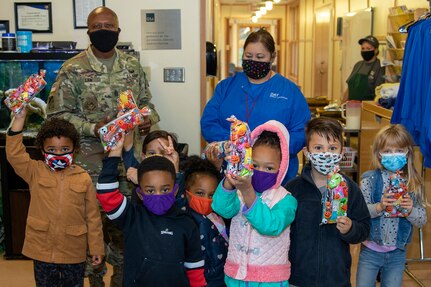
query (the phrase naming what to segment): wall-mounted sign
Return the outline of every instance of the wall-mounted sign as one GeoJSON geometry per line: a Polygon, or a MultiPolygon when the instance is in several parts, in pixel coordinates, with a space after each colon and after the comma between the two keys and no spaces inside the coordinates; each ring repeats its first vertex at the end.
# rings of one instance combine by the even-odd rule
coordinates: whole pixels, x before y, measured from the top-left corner
{"type": "Polygon", "coordinates": [[[20,31],[24,30],[31,31],[34,33],[52,33],[52,13],[51,2],[14,2],[15,14],[15,19],[16,31],[20,31]]]}
{"type": "Polygon", "coordinates": [[[141,10],[141,28],[142,50],[154,50],[177,49],[181,49],[181,9],[170,9],[168,10],[141,10]]]}

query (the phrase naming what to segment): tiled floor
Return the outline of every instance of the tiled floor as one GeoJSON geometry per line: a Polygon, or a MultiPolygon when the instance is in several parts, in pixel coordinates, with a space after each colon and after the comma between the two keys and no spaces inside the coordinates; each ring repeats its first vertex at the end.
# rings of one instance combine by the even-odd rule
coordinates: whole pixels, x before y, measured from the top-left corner
{"type": "MultiPolygon", "coordinates": [[[[6,260],[0,255],[0,286],[5,287],[30,287],[35,286],[33,274],[33,265],[31,260],[6,260]]],[[[410,263],[409,266],[410,271],[419,279],[422,281],[423,286],[431,286],[431,262],[427,262],[425,263],[410,263]]],[[[352,270],[352,278],[356,276],[357,253],[359,249],[358,246],[352,246],[353,263],[352,270]]],[[[422,286],[415,282],[408,276],[405,274],[403,283],[403,287],[411,287],[422,286]]],[[[109,279],[112,273],[112,270],[108,264],[108,273],[105,277],[106,286],[109,286],[109,279]]],[[[87,279],[85,282],[85,287],[89,286],[87,279]]],[[[354,279],[352,279],[352,286],[355,286],[354,279]]]]}

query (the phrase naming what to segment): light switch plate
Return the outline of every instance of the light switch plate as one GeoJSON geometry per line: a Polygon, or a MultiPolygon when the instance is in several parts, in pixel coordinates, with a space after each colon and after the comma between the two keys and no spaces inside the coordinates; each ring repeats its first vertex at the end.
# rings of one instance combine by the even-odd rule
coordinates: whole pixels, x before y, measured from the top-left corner
{"type": "Polygon", "coordinates": [[[185,69],[182,67],[173,67],[169,68],[165,68],[163,69],[164,73],[164,82],[185,82],[185,69]]]}

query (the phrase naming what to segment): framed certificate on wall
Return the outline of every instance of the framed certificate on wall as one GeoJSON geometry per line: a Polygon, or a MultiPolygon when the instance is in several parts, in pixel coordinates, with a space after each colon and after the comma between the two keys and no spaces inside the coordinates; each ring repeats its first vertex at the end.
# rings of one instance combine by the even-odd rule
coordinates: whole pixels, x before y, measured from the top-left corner
{"type": "Polygon", "coordinates": [[[15,17],[16,31],[31,31],[34,33],[52,33],[52,11],[51,2],[14,2],[15,13],[15,17]]]}
{"type": "Polygon", "coordinates": [[[73,4],[74,24],[74,28],[76,29],[83,28],[87,28],[87,18],[90,12],[95,8],[101,6],[105,6],[105,0],[73,0],[73,4]]]}

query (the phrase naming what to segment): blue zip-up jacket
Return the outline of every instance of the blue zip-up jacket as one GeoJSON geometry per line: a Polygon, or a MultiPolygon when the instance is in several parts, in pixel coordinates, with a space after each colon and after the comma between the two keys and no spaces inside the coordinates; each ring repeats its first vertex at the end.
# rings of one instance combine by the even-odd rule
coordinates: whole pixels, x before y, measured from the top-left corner
{"type": "Polygon", "coordinates": [[[259,125],[271,120],[276,120],[282,123],[287,129],[290,135],[289,149],[290,157],[289,168],[285,179],[293,178],[296,174],[298,170],[298,162],[297,153],[305,146],[305,125],[310,119],[310,111],[305,98],[298,87],[293,83],[279,74],[276,74],[266,82],[261,84],[251,84],[244,73],[237,73],[235,76],[225,79],[218,84],[216,88],[213,96],[206,106],[201,119],[201,133],[207,142],[221,141],[229,139],[230,129],[230,123],[226,119],[233,115],[240,120],[247,122],[252,131],[259,125]]]}
{"type": "Polygon", "coordinates": [[[323,286],[340,287],[346,287],[351,286],[350,279],[351,260],[350,245],[360,243],[368,237],[370,229],[370,217],[367,206],[358,185],[349,178],[343,174],[348,186],[348,204],[347,215],[352,221],[351,230],[345,234],[341,234],[334,224],[321,224],[322,214],[322,194],[311,177],[311,166],[309,162],[304,168],[301,175],[288,182],[285,187],[297,199],[298,205],[294,221],[291,226],[291,243],[289,257],[292,265],[289,283],[296,286],[317,287],[323,286]]]}
{"type": "Polygon", "coordinates": [[[429,111],[431,107],[431,101],[429,100],[431,93],[431,87],[430,83],[431,77],[431,72],[428,66],[423,63],[429,63],[430,59],[431,37],[429,37],[429,31],[431,27],[431,20],[427,20],[419,21],[408,28],[409,35],[406,42],[402,68],[403,69],[401,77],[399,90],[394,107],[391,123],[396,124],[396,123],[403,124],[413,137],[414,141],[419,145],[424,158],[424,165],[431,168],[431,120],[429,111]]]}
{"type": "Polygon", "coordinates": [[[204,273],[207,284],[207,287],[225,287],[224,278],[224,267],[228,251],[228,243],[224,237],[220,233],[217,228],[209,218],[196,212],[192,209],[188,208],[189,213],[197,225],[198,226],[201,240],[202,249],[204,249],[205,260],[204,273]]]}
{"type": "Polygon", "coordinates": [[[421,226],[426,223],[426,216],[425,209],[417,206],[413,193],[411,196],[414,202],[414,206],[409,216],[405,218],[387,218],[383,216],[383,213],[379,214],[375,213],[376,204],[380,203],[384,190],[384,184],[381,170],[379,169],[366,172],[362,175],[361,183],[367,182],[367,184],[361,184],[361,188],[370,211],[371,217],[370,221],[371,225],[369,237],[368,239],[380,245],[387,243],[385,239],[386,235],[382,233],[382,225],[387,224],[385,225],[390,226],[389,221],[398,221],[397,230],[386,231],[392,233],[396,233],[396,240],[395,245],[398,249],[405,250],[405,245],[411,241],[413,230],[412,221],[419,226],[421,226]]]}

